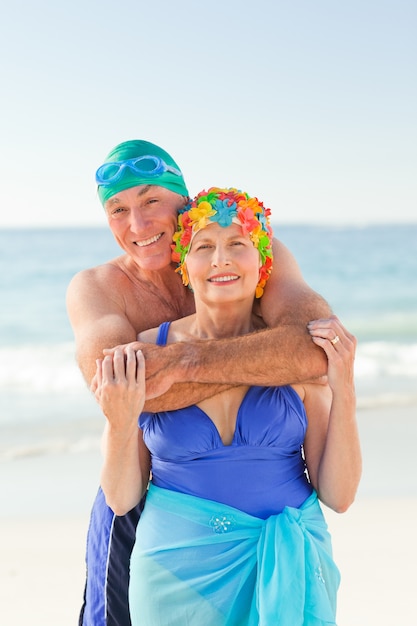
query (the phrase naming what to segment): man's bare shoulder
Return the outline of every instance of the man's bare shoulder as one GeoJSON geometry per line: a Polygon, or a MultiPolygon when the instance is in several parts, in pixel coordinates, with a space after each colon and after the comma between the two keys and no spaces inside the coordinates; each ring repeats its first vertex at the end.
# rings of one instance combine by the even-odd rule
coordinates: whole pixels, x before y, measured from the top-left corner
{"type": "Polygon", "coordinates": [[[126,294],[130,293],[127,277],[118,263],[110,262],[82,270],[73,276],[68,286],[66,295],[67,309],[71,322],[79,326],[91,319],[121,311],[126,311],[126,294]]]}
{"type": "Polygon", "coordinates": [[[82,311],[84,315],[86,311],[95,312],[111,312],[116,306],[118,310],[126,310],[126,301],[133,297],[133,291],[130,286],[128,278],[119,265],[113,261],[82,270],[73,276],[68,286],[66,295],[67,307],[70,316],[77,311],[82,311]]]}
{"type": "Polygon", "coordinates": [[[123,309],[129,308],[129,306],[137,305],[145,296],[145,291],[144,282],[141,277],[139,268],[130,267],[123,255],[103,264],[82,270],[73,277],[68,287],[67,296],[70,300],[73,298],[82,298],[89,302],[96,298],[100,299],[102,297],[108,301],[118,302],[123,309]]]}
{"type": "Polygon", "coordinates": [[[129,274],[124,257],[122,256],[94,267],[84,269],[75,274],[70,284],[75,284],[82,287],[83,285],[91,287],[95,285],[106,284],[113,284],[114,282],[116,287],[118,286],[120,280],[128,280],[129,274]]]}
{"type": "Polygon", "coordinates": [[[169,267],[155,273],[145,273],[135,264],[130,261],[126,254],[107,263],[91,268],[83,270],[74,276],[68,288],[67,297],[67,307],[71,318],[78,312],[78,318],[89,316],[93,319],[117,313],[122,314],[137,333],[149,328],[157,326],[164,321],[176,319],[194,311],[194,304],[192,293],[184,287],[180,276],[169,267]]]}

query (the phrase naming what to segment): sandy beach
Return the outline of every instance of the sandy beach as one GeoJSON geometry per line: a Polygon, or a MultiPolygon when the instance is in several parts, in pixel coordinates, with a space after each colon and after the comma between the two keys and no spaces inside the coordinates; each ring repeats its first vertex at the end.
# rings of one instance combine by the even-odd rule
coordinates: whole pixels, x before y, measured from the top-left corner
{"type": "MultiPolygon", "coordinates": [[[[54,454],[34,453],[0,461],[0,481],[2,492],[0,507],[0,600],[2,610],[2,623],[13,626],[29,623],[33,626],[76,626],[81,605],[85,573],[84,554],[90,507],[96,491],[101,461],[98,444],[100,424],[96,423],[97,445],[85,448],[81,445],[66,449],[57,445],[54,454]]],[[[415,538],[417,519],[417,479],[414,467],[414,443],[417,433],[417,406],[404,406],[399,409],[387,408],[358,411],[364,459],[364,474],[356,502],[347,513],[340,515],[324,509],[333,538],[335,557],[342,574],[339,602],[338,626],[395,626],[415,623],[414,598],[415,563],[417,559],[417,542],[415,538]]]]}

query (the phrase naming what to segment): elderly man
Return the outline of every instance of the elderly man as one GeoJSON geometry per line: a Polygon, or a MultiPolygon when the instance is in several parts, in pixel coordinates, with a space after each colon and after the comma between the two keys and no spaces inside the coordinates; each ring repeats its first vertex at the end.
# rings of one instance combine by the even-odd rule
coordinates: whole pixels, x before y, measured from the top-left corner
{"type": "MultiPolygon", "coordinates": [[[[113,235],[125,253],[103,265],[82,271],[74,277],[68,288],[67,301],[68,312],[75,336],[78,364],[88,384],[92,381],[96,368],[96,359],[103,357],[103,350],[134,341],[141,331],[190,314],[195,311],[192,291],[184,286],[171,257],[172,238],[177,226],[177,212],[188,200],[188,192],[180,168],[168,152],[153,144],[142,140],[124,142],[113,149],[96,173],[98,192],[113,235]]],[[[231,339],[171,344],[165,347],[138,343],[146,358],[146,411],[153,411],[177,408],[195,403],[213,395],[230,385],[278,386],[325,375],[327,364],[324,352],[313,343],[306,329],[308,320],[329,317],[329,306],[304,281],[295,259],[281,242],[273,240],[274,267],[262,298],[254,304],[253,314],[257,333],[231,339]],[[187,393],[182,392],[186,383],[187,393]]],[[[80,621],[81,626],[130,626],[128,603],[129,560],[141,506],[118,518],[107,506],[100,489],[93,508],[87,544],[87,581],[80,621]]]]}

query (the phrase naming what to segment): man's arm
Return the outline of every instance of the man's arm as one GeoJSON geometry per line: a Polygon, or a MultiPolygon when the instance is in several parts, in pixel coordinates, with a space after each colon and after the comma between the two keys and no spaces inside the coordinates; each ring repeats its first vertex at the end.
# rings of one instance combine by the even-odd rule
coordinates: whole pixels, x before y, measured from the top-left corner
{"type": "Polygon", "coordinates": [[[136,339],[136,331],[128,319],[124,310],[124,304],[109,284],[107,273],[101,268],[95,268],[90,270],[85,270],[75,275],[69,285],[67,292],[67,310],[69,318],[75,336],[77,362],[88,385],[90,385],[96,370],[96,359],[103,359],[103,350],[108,347],[128,343],[136,339]]]}
{"type": "MultiPolygon", "coordinates": [[[[146,393],[147,397],[146,410],[157,411],[178,408],[200,400],[190,393],[191,383],[210,383],[229,385],[245,385],[278,386],[307,380],[325,375],[327,367],[327,359],[322,350],[314,345],[306,329],[301,332],[298,326],[286,326],[261,331],[240,337],[229,339],[174,343],[162,348],[151,344],[138,343],[134,346],[143,351],[147,365],[146,393]],[[148,402],[156,397],[158,401],[148,402]],[[178,386],[183,389],[181,394],[178,386]]],[[[198,387],[194,384],[193,389],[197,395],[198,387]]],[[[213,388],[213,395],[218,392],[213,388]]]]}
{"type": "MultiPolygon", "coordinates": [[[[67,292],[67,311],[75,337],[77,362],[89,388],[96,372],[96,359],[103,359],[103,351],[109,348],[133,342],[137,335],[137,330],[133,327],[126,314],[123,298],[111,286],[111,277],[113,272],[117,272],[117,284],[123,279],[117,269],[107,266],[95,268],[83,271],[74,276],[69,285],[67,292]]],[[[188,404],[196,402],[212,396],[224,390],[231,385],[219,385],[187,384],[187,392],[188,404]]],[[[172,408],[183,404],[184,391],[181,386],[174,386],[166,397],[167,406],[172,408]]],[[[153,407],[146,405],[145,409],[151,411],[153,407]]],[[[138,307],[142,305],[138,301],[138,307]]]]}
{"type": "MultiPolygon", "coordinates": [[[[218,384],[276,386],[300,382],[325,375],[327,368],[327,361],[324,351],[313,343],[307,329],[307,324],[310,320],[329,317],[331,313],[329,306],[322,297],[311,289],[304,280],[295,258],[283,244],[274,240],[274,268],[260,303],[260,312],[269,329],[236,338],[220,340],[210,340],[171,344],[163,348],[148,344],[140,344],[146,358],[147,410],[154,411],[177,408],[201,400],[198,396],[199,387],[190,383],[214,383],[218,384]]],[[[213,384],[213,395],[217,392],[213,384]]]]}
{"type": "Polygon", "coordinates": [[[279,325],[298,325],[300,332],[304,332],[307,324],[311,320],[328,318],[331,314],[331,310],[327,302],[305,282],[296,259],[284,244],[274,238],[273,245],[273,252],[274,256],[272,273],[266,285],[264,293],[259,302],[261,314],[267,327],[273,328],[279,325]]]}

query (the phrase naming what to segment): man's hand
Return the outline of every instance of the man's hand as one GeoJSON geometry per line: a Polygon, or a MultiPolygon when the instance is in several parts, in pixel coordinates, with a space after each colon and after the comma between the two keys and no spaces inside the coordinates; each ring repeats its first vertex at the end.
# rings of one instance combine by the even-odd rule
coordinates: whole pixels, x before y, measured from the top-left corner
{"type": "Polygon", "coordinates": [[[165,346],[160,346],[153,344],[136,341],[128,344],[117,346],[113,348],[102,350],[105,356],[112,356],[117,351],[123,350],[125,354],[131,350],[136,352],[140,350],[145,358],[146,366],[146,401],[158,397],[166,393],[175,382],[175,372],[165,346]]]}

